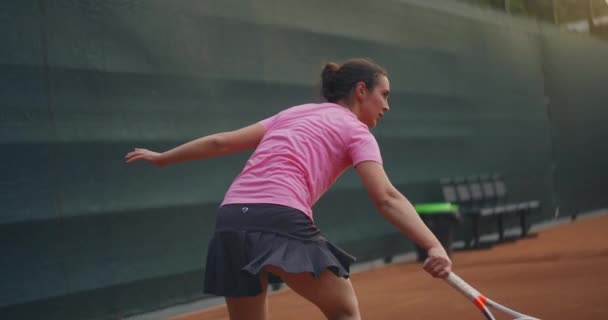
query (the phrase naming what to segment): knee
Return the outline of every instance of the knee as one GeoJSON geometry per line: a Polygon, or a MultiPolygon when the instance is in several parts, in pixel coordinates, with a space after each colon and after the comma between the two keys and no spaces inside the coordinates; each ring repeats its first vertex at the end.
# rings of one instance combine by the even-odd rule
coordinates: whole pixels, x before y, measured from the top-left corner
{"type": "Polygon", "coordinates": [[[353,298],[353,300],[336,307],[329,311],[326,315],[329,320],[360,320],[361,318],[359,310],[359,306],[357,300],[353,298]]]}
{"type": "Polygon", "coordinates": [[[361,320],[361,318],[358,314],[354,314],[350,315],[343,314],[343,315],[328,317],[328,320],[361,320]]]}

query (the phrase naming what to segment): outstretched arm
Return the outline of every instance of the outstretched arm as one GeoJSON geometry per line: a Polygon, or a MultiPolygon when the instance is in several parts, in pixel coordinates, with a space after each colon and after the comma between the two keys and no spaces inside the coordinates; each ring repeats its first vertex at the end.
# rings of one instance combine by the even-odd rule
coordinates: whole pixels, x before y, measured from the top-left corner
{"type": "Polygon", "coordinates": [[[428,251],[429,258],[424,262],[424,269],[432,275],[436,277],[446,277],[451,270],[451,261],[439,241],[423,222],[410,202],[393,186],[380,163],[372,161],[365,161],[358,164],[356,168],[366,189],[370,195],[377,209],[390,223],[394,225],[403,233],[423,248],[428,251]]]}
{"type": "Polygon", "coordinates": [[[202,137],[161,153],[135,147],[134,151],[130,152],[126,155],[126,162],[130,163],[135,161],[142,160],[152,163],[158,166],[163,166],[179,162],[210,158],[255,148],[264,136],[266,129],[259,123],[251,125],[234,131],[218,133],[202,137]]]}

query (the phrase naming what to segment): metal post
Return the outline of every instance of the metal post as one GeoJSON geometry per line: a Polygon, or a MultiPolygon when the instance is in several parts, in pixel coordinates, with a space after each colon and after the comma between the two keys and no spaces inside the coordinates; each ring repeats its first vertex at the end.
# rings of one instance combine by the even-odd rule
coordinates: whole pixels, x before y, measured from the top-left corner
{"type": "Polygon", "coordinates": [[[552,0],[553,12],[554,19],[554,23],[557,25],[559,25],[559,12],[558,7],[559,3],[557,2],[560,0],[552,0]]]}
{"type": "Polygon", "coordinates": [[[587,18],[589,26],[589,34],[594,34],[595,29],[594,16],[595,16],[594,11],[593,1],[592,0],[588,0],[588,6],[587,10],[588,16],[587,18]]]}

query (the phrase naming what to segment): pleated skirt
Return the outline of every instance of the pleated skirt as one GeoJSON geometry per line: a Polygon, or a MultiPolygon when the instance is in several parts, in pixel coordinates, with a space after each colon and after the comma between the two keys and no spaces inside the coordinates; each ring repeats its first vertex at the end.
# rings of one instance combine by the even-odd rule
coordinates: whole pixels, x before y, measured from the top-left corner
{"type": "MultiPolygon", "coordinates": [[[[336,276],[348,278],[351,264],[355,261],[355,258],[322,237],[319,229],[310,218],[300,211],[289,207],[271,204],[230,204],[219,207],[215,231],[209,244],[205,272],[204,292],[218,296],[237,297],[255,296],[262,292],[259,276],[264,267],[270,265],[278,267],[289,273],[311,273],[316,279],[326,269],[332,271],[336,276]]],[[[275,277],[270,277],[270,282],[281,281],[275,277]]]]}

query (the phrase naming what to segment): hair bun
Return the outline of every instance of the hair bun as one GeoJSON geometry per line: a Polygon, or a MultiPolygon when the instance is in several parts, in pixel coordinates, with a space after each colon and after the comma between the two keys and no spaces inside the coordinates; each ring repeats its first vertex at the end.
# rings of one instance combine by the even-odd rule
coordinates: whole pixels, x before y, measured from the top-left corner
{"type": "Polygon", "coordinates": [[[369,59],[361,58],[356,58],[345,61],[341,64],[330,62],[325,65],[321,74],[322,84],[322,88],[321,92],[323,97],[329,102],[336,103],[343,99],[349,98],[353,94],[353,89],[359,82],[363,82],[369,91],[373,90],[377,82],[378,75],[383,75],[387,76],[386,70],[369,59]]]}
{"type": "Polygon", "coordinates": [[[329,62],[324,67],[321,74],[322,82],[322,94],[327,101],[335,101],[335,85],[336,75],[340,67],[337,63],[329,62]]]}

